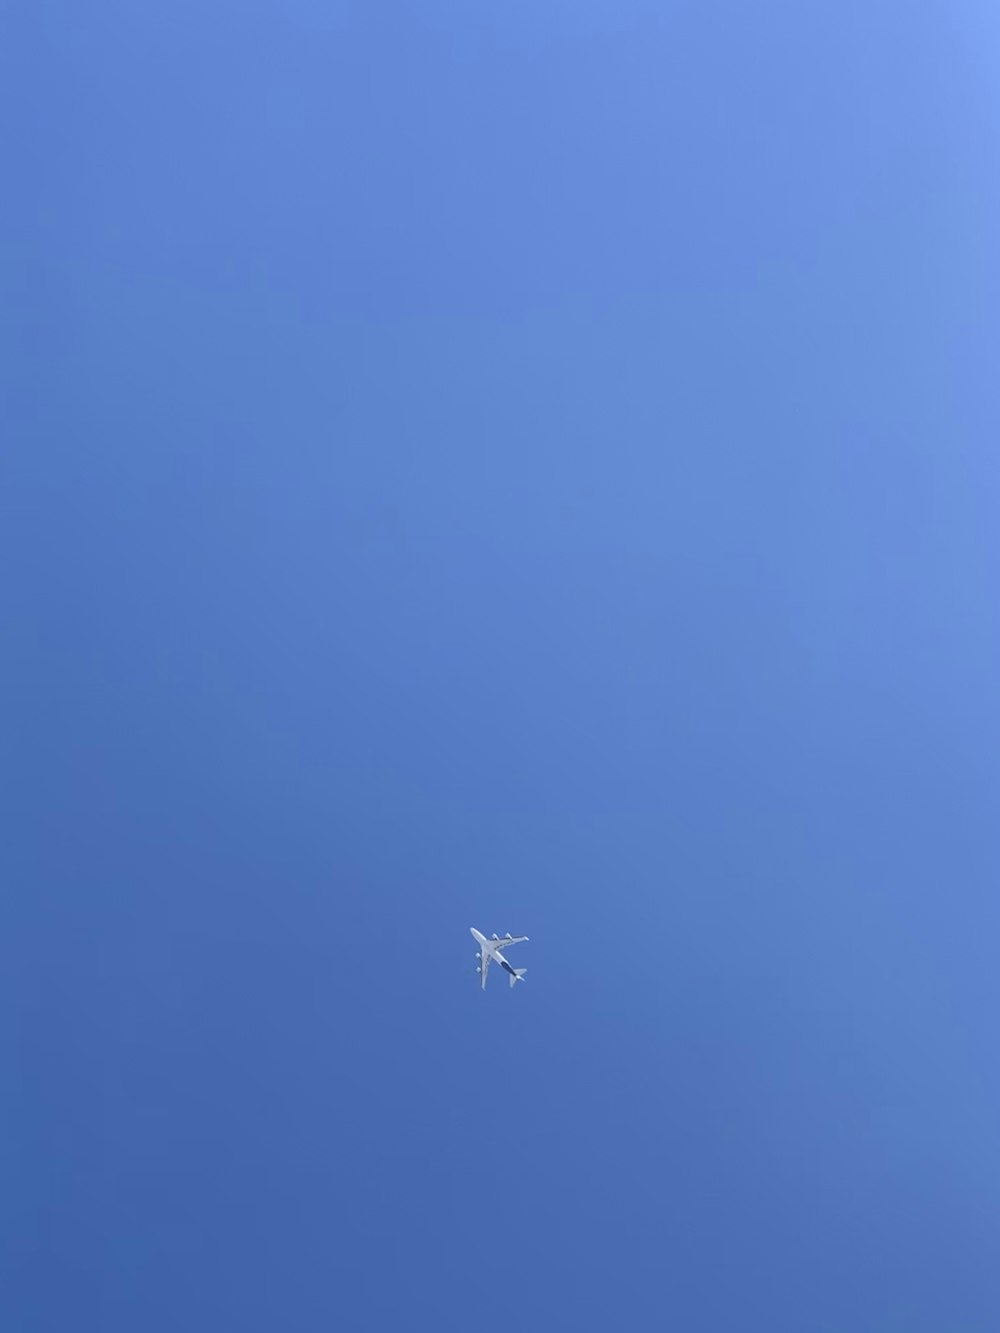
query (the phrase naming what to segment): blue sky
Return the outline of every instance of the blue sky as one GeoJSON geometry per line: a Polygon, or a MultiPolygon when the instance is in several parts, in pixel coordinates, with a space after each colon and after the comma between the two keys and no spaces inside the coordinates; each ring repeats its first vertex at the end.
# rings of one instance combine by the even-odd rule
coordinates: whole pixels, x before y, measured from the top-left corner
{"type": "Polygon", "coordinates": [[[991,3],[452,3],[236,2],[84,5],[39,0],[6,12],[1,73],[13,136],[4,250],[5,799],[2,1028],[8,1068],[0,1294],[11,1333],[134,1332],[663,1328],[693,1333],[991,1333],[1000,1327],[1000,1081],[996,1058],[1000,754],[996,348],[1000,339],[999,23],[991,3]],[[478,990],[470,928],[528,934],[526,985],[478,990]]]}

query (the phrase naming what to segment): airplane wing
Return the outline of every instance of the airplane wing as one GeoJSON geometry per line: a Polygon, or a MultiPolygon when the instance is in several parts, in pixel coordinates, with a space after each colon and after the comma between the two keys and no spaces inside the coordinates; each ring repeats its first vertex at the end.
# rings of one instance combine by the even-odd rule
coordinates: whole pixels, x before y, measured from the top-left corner
{"type": "Polygon", "coordinates": [[[512,945],[528,941],[528,937],[501,937],[496,943],[502,948],[506,948],[512,945]]]}
{"type": "Polygon", "coordinates": [[[488,970],[491,959],[491,954],[484,949],[480,951],[481,963],[481,988],[485,989],[486,987],[488,970]]]}

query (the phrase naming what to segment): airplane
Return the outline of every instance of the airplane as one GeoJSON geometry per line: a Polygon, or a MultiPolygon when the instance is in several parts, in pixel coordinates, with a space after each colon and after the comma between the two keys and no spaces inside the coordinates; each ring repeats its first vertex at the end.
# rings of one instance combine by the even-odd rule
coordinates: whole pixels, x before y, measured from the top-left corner
{"type": "Polygon", "coordinates": [[[481,948],[476,956],[478,964],[477,970],[481,976],[481,987],[485,990],[490,962],[495,959],[509,975],[509,984],[511,988],[525,975],[526,968],[517,969],[512,967],[502,954],[501,949],[511,945],[527,941],[529,937],[513,937],[509,934],[502,938],[494,934],[492,940],[488,939],[475,928],[471,928],[471,933],[481,948]]]}

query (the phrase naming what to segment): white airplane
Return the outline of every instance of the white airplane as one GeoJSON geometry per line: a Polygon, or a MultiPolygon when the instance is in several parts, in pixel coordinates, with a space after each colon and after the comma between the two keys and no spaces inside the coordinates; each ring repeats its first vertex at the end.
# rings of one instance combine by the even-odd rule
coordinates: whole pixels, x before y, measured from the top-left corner
{"type": "Polygon", "coordinates": [[[527,941],[528,937],[513,937],[509,934],[502,938],[494,934],[492,939],[488,939],[475,928],[471,928],[471,934],[481,947],[476,956],[478,964],[477,970],[481,976],[481,986],[485,990],[490,962],[495,959],[509,975],[509,983],[510,987],[523,978],[527,968],[516,969],[512,967],[502,954],[501,949],[516,944],[527,941]]]}

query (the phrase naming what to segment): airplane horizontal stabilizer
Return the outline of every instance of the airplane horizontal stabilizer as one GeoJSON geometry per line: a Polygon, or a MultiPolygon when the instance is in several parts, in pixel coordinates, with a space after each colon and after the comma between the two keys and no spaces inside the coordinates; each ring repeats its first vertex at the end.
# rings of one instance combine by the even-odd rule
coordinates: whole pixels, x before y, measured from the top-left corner
{"type": "Polygon", "coordinates": [[[521,968],[520,969],[516,969],[510,974],[509,983],[511,989],[517,981],[523,979],[523,978],[528,968],[521,968]]]}

